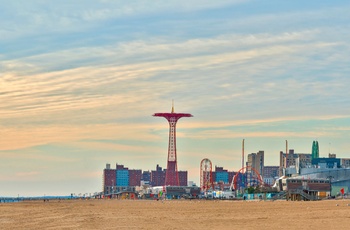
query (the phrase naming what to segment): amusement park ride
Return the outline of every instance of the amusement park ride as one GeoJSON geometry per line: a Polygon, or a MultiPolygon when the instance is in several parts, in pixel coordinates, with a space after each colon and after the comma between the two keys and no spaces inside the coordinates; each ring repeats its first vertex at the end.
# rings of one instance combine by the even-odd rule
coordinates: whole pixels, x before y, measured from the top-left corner
{"type": "Polygon", "coordinates": [[[165,185],[169,186],[179,186],[179,178],[177,166],[177,162],[176,141],[176,124],[179,119],[183,117],[192,117],[194,116],[188,113],[175,113],[174,110],[174,105],[172,105],[172,108],[171,113],[156,113],[152,116],[160,117],[164,117],[169,123],[169,137],[168,154],[167,167],[165,181],[165,185]]]}
{"type": "Polygon", "coordinates": [[[214,189],[213,177],[212,172],[212,164],[210,160],[206,158],[202,160],[200,166],[200,187],[202,191],[207,191],[211,189],[214,189]]]}
{"type": "Polygon", "coordinates": [[[264,184],[262,177],[255,168],[248,166],[241,168],[235,175],[231,183],[231,188],[237,191],[245,191],[243,190],[249,187],[254,187],[259,186],[264,184]]]}
{"type": "MultiPolygon", "coordinates": [[[[256,169],[250,166],[244,166],[244,139],[242,145],[242,168],[237,171],[233,177],[230,186],[230,191],[237,193],[244,193],[245,190],[250,187],[266,186],[263,181],[262,177],[256,169]]],[[[205,193],[214,190],[215,188],[212,169],[212,162],[206,158],[201,161],[200,166],[200,186],[201,190],[205,193]]]]}
{"type": "MultiPolygon", "coordinates": [[[[264,184],[263,180],[261,176],[255,168],[248,166],[246,166],[237,171],[232,180],[230,186],[230,190],[233,191],[242,191],[249,187],[254,187],[264,185],[264,184]]],[[[214,190],[213,174],[212,169],[212,164],[210,160],[206,158],[201,161],[200,168],[200,184],[201,190],[205,192],[210,190],[214,190]]]]}
{"type": "MultiPolygon", "coordinates": [[[[172,109],[170,113],[156,113],[152,116],[160,117],[164,117],[168,121],[169,125],[169,137],[168,154],[167,167],[165,179],[165,186],[179,186],[179,178],[177,166],[176,138],[176,125],[178,120],[183,117],[192,117],[192,115],[188,113],[174,113],[174,107],[172,104],[172,109]]],[[[244,140],[243,138],[242,147],[242,168],[236,173],[231,182],[230,187],[230,191],[242,192],[249,187],[253,187],[260,186],[264,184],[261,176],[255,168],[248,166],[244,166],[244,140]]],[[[201,161],[200,166],[200,187],[203,192],[212,191],[216,188],[215,187],[212,169],[212,162],[206,158],[201,161]]]]}

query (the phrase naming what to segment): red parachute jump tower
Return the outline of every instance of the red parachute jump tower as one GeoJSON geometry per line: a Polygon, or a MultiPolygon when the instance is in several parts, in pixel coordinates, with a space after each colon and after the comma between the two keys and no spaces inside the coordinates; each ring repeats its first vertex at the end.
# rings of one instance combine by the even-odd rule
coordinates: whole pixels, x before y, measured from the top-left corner
{"type": "Polygon", "coordinates": [[[177,166],[176,142],[176,124],[179,119],[183,117],[194,117],[190,114],[186,113],[174,113],[174,106],[172,106],[172,110],[171,113],[156,113],[152,115],[158,117],[163,117],[168,120],[169,124],[169,137],[168,154],[167,165],[165,181],[165,185],[168,186],[168,185],[173,186],[179,186],[179,180],[177,166]]]}

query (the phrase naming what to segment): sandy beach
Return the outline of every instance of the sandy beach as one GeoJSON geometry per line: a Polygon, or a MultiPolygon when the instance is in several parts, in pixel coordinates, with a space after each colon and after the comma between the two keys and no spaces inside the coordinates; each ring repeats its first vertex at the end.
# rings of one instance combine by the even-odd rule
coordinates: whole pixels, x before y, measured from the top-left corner
{"type": "Polygon", "coordinates": [[[178,200],[161,201],[147,200],[68,200],[62,201],[50,200],[49,202],[37,201],[24,201],[26,202],[0,204],[0,223],[1,229],[347,229],[350,222],[350,200],[333,200],[310,202],[264,201],[232,201],[178,200]]]}

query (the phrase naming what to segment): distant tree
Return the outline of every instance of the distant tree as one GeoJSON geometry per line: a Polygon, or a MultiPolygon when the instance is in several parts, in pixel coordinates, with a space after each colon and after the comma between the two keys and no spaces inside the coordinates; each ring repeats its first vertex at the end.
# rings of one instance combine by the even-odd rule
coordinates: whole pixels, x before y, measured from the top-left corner
{"type": "Polygon", "coordinates": [[[255,192],[255,188],[251,186],[252,187],[248,187],[247,190],[248,195],[249,194],[253,194],[255,192]]]}
{"type": "Polygon", "coordinates": [[[261,188],[258,186],[256,186],[254,190],[254,193],[261,193],[261,188]]]}

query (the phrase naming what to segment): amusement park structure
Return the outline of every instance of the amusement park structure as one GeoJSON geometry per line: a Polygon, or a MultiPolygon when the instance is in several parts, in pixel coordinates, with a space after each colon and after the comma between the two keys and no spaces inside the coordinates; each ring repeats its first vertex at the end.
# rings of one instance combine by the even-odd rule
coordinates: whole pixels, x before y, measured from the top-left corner
{"type": "Polygon", "coordinates": [[[262,177],[256,169],[250,166],[246,166],[246,167],[241,168],[235,175],[232,180],[231,187],[233,189],[237,191],[239,190],[243,190],[248,187],[254,187],[259,186],[264,184],[262,177]]]}
{"type": "Polygon", "coordinates": [[[179,119],[183,117],[192,117],[194,116],[188,113],[175,113],[174,111],[174,107],[172,104],[172,108],[171,113],[157,113],[153,114],[153,116],[160,117],[164,117],[169,123],[169,135],[168,154],[167,165],[165,181],[165,185],[175,186],[179,186],[179,178],[177,166],[177,162],[176,141],[176,124],[179,119]]]}
{"type": "Polygon", "coordinates": [[[212,162],[208,159],[206,158],[202,160],[200,164],[200,187],[203,192],[207,191],[211,189],[214,189],[213,179],[212,168],[212,162]]]}
{"type": "Polygon", "coordinates": [[[231,190],[243,190],[248,187],[262,185],[263,181],[262,177],[259,173],[254,167],[250,166],[245,166],[244,162],[245,146],[245,139],[243,139],[242,142],[242,166],[240,170],[239,169],[233,178],[232,177],[231,187],[230,185],[231,190]]]}

